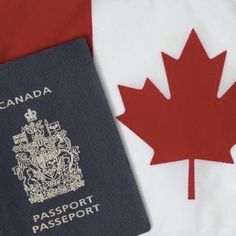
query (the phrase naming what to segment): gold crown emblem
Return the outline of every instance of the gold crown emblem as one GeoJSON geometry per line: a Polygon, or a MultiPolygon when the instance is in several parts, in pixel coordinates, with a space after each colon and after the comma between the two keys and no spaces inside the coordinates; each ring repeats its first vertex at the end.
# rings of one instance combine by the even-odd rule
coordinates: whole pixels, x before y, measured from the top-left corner
{"type": "Polygon", "coordinates": [[[55,121],[50,123],[46,120],[37,119],[37,112],[29,109],[25,112],[25,117],[29,123],[21,127],[21,133],[17,134],[13,136],[14,144],[13,150],[15,153],[15,157],[18,163],[12,169],[14,173],[22,183],[31,204],[44,201],[69,192],[74,191],[86,185],[79,164],[80,157],[79,156],[80,151],[78,146],[72,146],[72,143],[69,137],[67,137],[67,131],[61,128],[59,121],[55,121]]]}
{"type": "Polygon", "coordinates": [[[37,112],[35,111],[30,110],[32,109],[27,109],[27,111],[24,115],[28,122],[31,122],[37,120],[37,112]]]}

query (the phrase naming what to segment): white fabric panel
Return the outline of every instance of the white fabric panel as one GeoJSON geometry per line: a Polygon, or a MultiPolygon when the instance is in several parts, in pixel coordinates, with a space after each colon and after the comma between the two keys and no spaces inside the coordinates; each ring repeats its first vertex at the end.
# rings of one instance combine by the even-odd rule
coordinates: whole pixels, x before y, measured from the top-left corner
{"type": "MultiPolygon", "coordinates": [[[[95,62],[115,117],[125,111],[117,85],[120,84],[141,89],[146,78],[150,78],[166,97],[170,97],[166,75],[161,55],[161,50],[178,59],[192,28],[196,31],[210,57],[214,57],[223,51],[228,50],[219,93],[220,97],[236,80],[236,2],[232,0],[93,0],[93,16],[94,50],[95,62]]],[[[153,149],[126,127],[117,121],[118,127],[121,135],[132,167],[146,205],[152,226],[152,230],[144,235],[153,236],[236,236],[236,165],[205,161],[196,161],[195,173],[196,177],[196,200],[192,201],[187,200],[188,170],[188,161],[183,161],[150,166],[153,153],[153,149]]],[[[234,148],[233,155],[236,161],[236,148],[234,148]]]]}

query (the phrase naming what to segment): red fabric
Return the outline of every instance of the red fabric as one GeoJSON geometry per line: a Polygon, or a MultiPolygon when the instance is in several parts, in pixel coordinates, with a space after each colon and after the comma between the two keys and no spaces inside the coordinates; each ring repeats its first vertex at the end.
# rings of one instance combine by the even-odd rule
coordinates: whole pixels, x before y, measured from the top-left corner
{"type": "Polygon", "coordinates": [[[209,58],[194,30],[192,32],[179,59],[175,59],[163,53],[163,59],[168,79],[171,95],[171,99],[167,100],[159,91],[151,81],[147,80],[142,90],[119,86],[126,110],[118,119],[137,134],[151,146],[152,146],[155,152],[151,165],[182,160],[189,159],[189,199],[195,199],[194,178],[194,160],[197,159],[228,163],[233,163],[230,151],[236,140],[236,112],[235,108],[236,96],[236,84],[220,99],[217,98],[217,93],[225,60],[226,52],[224,52],[212,59],[209,58]]]}
{"type": "Polygon", "coordinates": [[[41,0],[37,1],[31,0],[0,0],[0,63],[7,61],[32,53],[81,36],[87,39],[91,50],[92,48],[92,31],[91,8],[91,0],[41,0]]]}

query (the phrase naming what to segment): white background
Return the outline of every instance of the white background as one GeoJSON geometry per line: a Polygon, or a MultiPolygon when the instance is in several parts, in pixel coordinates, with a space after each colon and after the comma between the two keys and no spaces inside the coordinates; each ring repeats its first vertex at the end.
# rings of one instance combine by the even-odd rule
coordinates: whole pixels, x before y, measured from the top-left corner
{"type": "MultiPolygon", "coordinates": [[[[223,51],[228,50],[219,93],[220,97],[231,86],[236,79],[236,2],[232,0],[93,0],[94,57],[97,69],[113,112],[114,116],[122,114],[124,109],[117,85],[120,84],[138,88],[142,87],[148,76],[166,97],[170,96],[164,68],[161,56],[161,50],[172,56],[178,58],[193,27],[196,31],[210,57],[214,57],[223,51]]],[[[236,236],[236,165],[205,161],[196,161],[195,173],[196,177],[196,201],[187,201],[188,161],[183,161],[150,166],[153,153],[153,149],[120,122],[116,121],[130,162],[147,209],[152,226],[152,230],[144,235],[154,236],[236,236]]],[[[236,162],[236,147],[233,155],[236,162]]]]}

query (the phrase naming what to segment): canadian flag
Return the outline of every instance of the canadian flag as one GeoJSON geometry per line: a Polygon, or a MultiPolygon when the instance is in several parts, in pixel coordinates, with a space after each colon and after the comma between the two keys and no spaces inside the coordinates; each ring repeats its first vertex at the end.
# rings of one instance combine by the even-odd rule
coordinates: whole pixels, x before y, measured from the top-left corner
{"type": "Polygon", "coordinates": [[[236,78],[236,3],[232,0],[180,0],[92,0],[92,10],[90,0],[40,0],[36,1],[26,0],[1,0],[0,5],[0,62],[6,62],[81,36],[86,37],[92,49],[92,28],[93,36],[94,59],[108,99],[112,109],[129,158],[149,214],[152,228],[146,235],[155,236],[236,236],[236,168],[234,164],[236,159],[235,134],[236,125],[235,108],[236,89],[234,85],[236,78]]]}
{"type": "Polygon", "coordinates": [[[236,236],[236,230],[235,220],[236,214],[236,167],[234,163],[236,159],[236,90],[234,84],[236,80],[236,18],[235,11],[236,5],[234,1],[207,0],[203,1],[185,0],[180,1],[140,0],[131,1],[123,0],[93,0],[93,14],[94,52],[95,62],[115,117],[130,161],[133,169],[150,217],[152,228],[146,235],[155,236],[236,236]]]}

